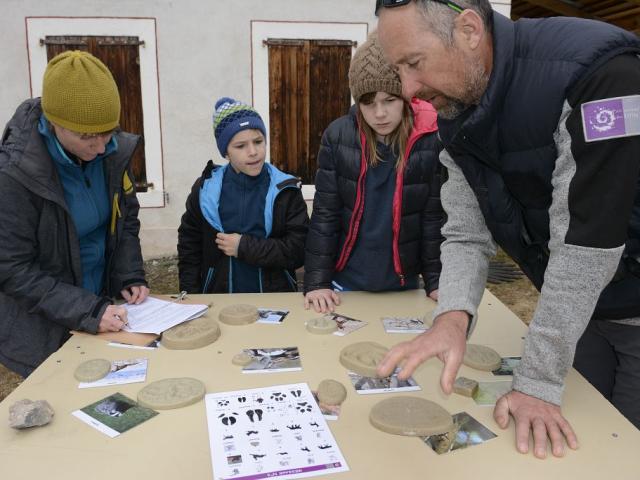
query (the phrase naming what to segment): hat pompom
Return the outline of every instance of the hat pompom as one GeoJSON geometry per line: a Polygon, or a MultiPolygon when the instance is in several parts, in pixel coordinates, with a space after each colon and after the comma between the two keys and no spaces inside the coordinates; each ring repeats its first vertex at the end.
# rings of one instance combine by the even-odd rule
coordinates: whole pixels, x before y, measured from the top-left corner
{"type": "Polygon", "coordinates": [[[229,97],[222,97],[216,101],[214,109],[217,111],[220,107],[226,103],[227,104],[233,104],[238,102],[234,99],[229,97]]]}

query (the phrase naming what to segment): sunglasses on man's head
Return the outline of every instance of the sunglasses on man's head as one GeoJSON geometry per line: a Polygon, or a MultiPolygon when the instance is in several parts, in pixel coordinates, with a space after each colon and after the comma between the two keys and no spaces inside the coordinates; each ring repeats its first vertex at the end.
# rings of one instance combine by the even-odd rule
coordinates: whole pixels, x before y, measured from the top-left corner
{"type": "MultiPolygon", "coordinates": [[[[411,0],[376,0],[375,15],[377,15],[379,10],[381,7],[390,8],[405,5],[411,2],[411,0]]],[[[438,3],[445,5],[460,14],[464,9],[464,8],[460,6],[453,2],[445,0],[432,0],[438,3]]]]}

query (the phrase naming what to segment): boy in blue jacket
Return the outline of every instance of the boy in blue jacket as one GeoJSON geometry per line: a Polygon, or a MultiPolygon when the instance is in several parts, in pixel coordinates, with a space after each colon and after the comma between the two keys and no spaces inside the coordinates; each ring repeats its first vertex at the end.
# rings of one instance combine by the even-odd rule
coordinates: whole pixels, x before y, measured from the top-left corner
{"type": "Polygon", "coordinates": [[[304,262],[304,246],[309,220],[306,206],[301,193],[299,179],[284,173],[266,161],[266,129],[262,118],[251,106],[224,96],[216,102],[213,118],[214,135],[221,155],[228,160],[228,165],[220,166],[209,161],[202,174],[193,185],[178,232],[179,275],[180,289],[192,293],[244,293],[296,291],[295,270],[304,262]]]}

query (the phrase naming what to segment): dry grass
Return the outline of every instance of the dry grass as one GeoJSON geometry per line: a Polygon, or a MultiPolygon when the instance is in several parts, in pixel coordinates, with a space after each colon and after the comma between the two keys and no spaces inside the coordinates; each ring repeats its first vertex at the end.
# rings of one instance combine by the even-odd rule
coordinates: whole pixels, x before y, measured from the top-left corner
{"type": "MultiPolygon", "coordinates": [[[[514,282],[488,286],[489,290],[514,312],[521,319],[528,324],[531,320],[538,297],[538,292],[525,277],[514,282]]],[[[162,294],[176,293],[178,289],[176,258],[163,258],[145,262],[145,268],[147,275],[147,279],[154,293],[162,294]]],[[[21,382],[22,378],[0,365],[0,401],[10,394],[21,382]]],[[[499,254],[498,259],[505,262],[512,263],[504,254],[499,254]]]]}
{"type": "MultiPolygon", "coordinates": [[[[529,324],[532,318],[539,297],[539,293],[533,285],[525,276],[510,283],[496,284],[488,284],[487,288],[493,294],[522,320],[525,324],[529,324]]],[[[513,265],[516,265],[505,253],[499,252],[496,258],[499,261],[513,265]]]]}

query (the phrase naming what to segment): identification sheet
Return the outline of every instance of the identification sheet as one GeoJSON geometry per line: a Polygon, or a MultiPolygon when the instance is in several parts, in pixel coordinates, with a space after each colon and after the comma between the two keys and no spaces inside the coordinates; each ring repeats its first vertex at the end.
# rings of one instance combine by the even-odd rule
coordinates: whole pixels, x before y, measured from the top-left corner
{"type": "Polygon", "coordinates": [[[300,383],[252,389],[208,394],[205,398],[209,436],[214,478],[219,479],[253,480],[276,477],[290,479],[309,477],[350,470],[307,384],[300,383]]]}
{"type": "Polygon", "coordinates": [[[159,334],[168,329],[183,322],[197,318],[203,315],[208,309],[208,305],[184,304],[163,300],[152,297],[147,297],[144,302],[138,305],[122,304],[127,311],[128,323],[123,330],[130,332],[159,334]]]}

